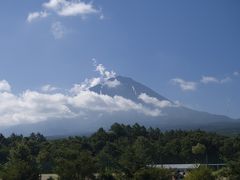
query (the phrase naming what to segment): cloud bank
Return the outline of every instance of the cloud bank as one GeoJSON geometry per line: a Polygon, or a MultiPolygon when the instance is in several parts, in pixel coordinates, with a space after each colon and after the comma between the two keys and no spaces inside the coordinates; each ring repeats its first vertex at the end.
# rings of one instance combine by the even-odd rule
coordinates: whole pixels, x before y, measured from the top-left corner
{"type": "Polygon", "coordinates": [[[96,71],[99,72],[100,76],[90,79],[88,79],[81,83],[75,85],[65,93],[58,92],[59,88],[48,84],[41,87],[40,91],[27,90],[19,94],[12,93],[10,84],[5,80],[0,81],[0,122],[1,126],[8,126],[29,123],[35,123],[50,120],[78,118],[83,121],[89,114],[98,116],[100,114],[127,113],[136,113],[151,117],[161,116],[162,114],[161,109],[172,105],[167,101],[159,101],[155,98],[151,97],[146,94],[142,94],[138,97],[145,103],[138,103],[120,96],[111,96],[95,93],[89,89],[97,84],[109,86],[109,88],[115,88],[120,85],[118,81],[113,80],[111,85],[107,84],[108,80],[115,77],[116,73],[112,71],[108,71],[102,64],[95,64],[96,71]],[[154,105],[152,107],[145,105],[148,104],[154,105]]]}
{"type": "Polygon", "coordinates": [[[128,99],[118,96],[111,97],[107,95],[98,94],[94,92],[90,91],[82,91],[75,95],[70,95],[59,93],[50,94],[46,93],[42,93],[35,91],[31,91],[29,90],[19,95],[14,94],[9,92],[0,92],[0,120],[1,126],[6,126],[27,123],[34,123],[51,119],[63,119],[74,118],[79,117],[80,119],[89,113],[93,114],[94,113],[108,113],[106,114],[117,112],[133,112],[140,113],[147,116],[161,116],[161,110],[156,108],[157,109],[151,109],[139,103],[136,103],[128,99]]]}

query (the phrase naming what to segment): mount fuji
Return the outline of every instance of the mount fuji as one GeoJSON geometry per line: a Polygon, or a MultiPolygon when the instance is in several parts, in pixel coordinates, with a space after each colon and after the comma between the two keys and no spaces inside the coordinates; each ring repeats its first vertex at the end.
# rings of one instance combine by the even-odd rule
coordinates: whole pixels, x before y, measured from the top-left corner
{"type": "MultiPolygon", "coordinates": [[[[136,104],[136,111],[127,111],[127,106],[125,111],[115,111],[113,110],[109,113],[94,113],[90,111],[84,116],[69,118],[56,119],[52,118],[45,121],[34,123],[28,123],[11,126],[1,130],[2,133],[8,135],[12,133],[22,134],[26,135],[32,132],[39,132],[47,136],[62,136],[73,135],[88,134],[92,133],[101,127],[107,129],[114,123],[133,124],[137,123],[149,127],[157,127],[162,130],[179,129],[188,130],[199,129],[221,133],[233,133],[240,132],[240,121],[228,117],[223,115],[217,115],[205,112],[197,111],[175,103],[167,98],[162,96],[148,87],[127,77],[117,76],[108,79],[103,83],[99,83],[89,89],[88,91],[101,96],[127,100],[127,105],[132,104],[136,104]],[[143,109],[144,106],[144,113],[139,113],[137,109],[143,109]]],[[[126,108],[123,103],[123,108],[126,108]]],[[[84,95],[83,98],[87,98],[84,95]]]]}

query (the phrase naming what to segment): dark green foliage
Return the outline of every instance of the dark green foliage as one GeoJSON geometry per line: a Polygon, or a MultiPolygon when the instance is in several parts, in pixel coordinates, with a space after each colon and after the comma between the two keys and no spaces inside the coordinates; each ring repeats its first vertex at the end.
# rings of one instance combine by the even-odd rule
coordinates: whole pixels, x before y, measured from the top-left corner
{"type": "Polygon", "coordinates": [[[212,173],[212,170],[206,167],[200,167],[197,169],[195,169],[188,173],[186,177],[185,176],[185,180],[215,180],[215,178],[212,173]]]}
{"type": "Polygon", "coordinates": [[[3,166],[2,173],[2,178],[8,180],[17,180],[15,179],[22,180],[33,180],[37,179],[39,174],[36,163],[35,158],[31,153],[31,149],[27,146],[24,144],[19,144],[15,147],[17,148],[13,148],[10,150],[9,161],[3,166]]]}
{"type": "MultiPolygon", "coordinates": [[[[157,169],[146,169],[147,165],[159,164],[182,163],[192,163],[196,162],[205,163],[208,156],[208,163],[222,163],[227,162],[227,166],[224,171],[219,173],[224,173],[233,179],[239,179],[240,169],[240,137],[227,137],[211,133],[207,133],[199,130],[193,131],[185,131],[179,130],[162,132],[157,128],[151,128],[147,129],[143,126],[136,124],[132,126],[114,123],[108,132],[101,128],[95,133],[89,137],[70,137],[66,139],[51,140],[47,140],[40,134],[32,134],[28,137],[19,136],[14,134],[7,138],[0,134],[0,178],[9,180],[13,179],[26,180],[36,179],[39,174],[57,173],[63,179],[82,179],[87,178],[93,180],[95,176],[99,179],[152,179],[159,179],[155,177],[162,173],[166,173],[166,178],[169,175],[167,170],[157,169]]],[[[160,177],[165,177],[165,174],[160,177]]]]}
{"type": "Polygon", "coordinates": [[[171,170],[163,169],[159,168],[161,169],[153,168],[149,168],[147,169],[141,169],[136,172],[134,176],[134,180],[171,180],[172,178],[172,174],[171,170]]]}
{"type": "Polygon", "coordinates": [[[70,179],[69,180],[75,179],[73,180],[80,180],[94,177],[94,173],[96,172],[95,163],[90,153],[85,151],[79,152],[72,150],[64,150],[62,154],[62,157],[58,157],[56,160],[56,172],[59,174],[61,178],[66,180],[70,179]]]}
{"type": "Polygon", "coordinates": [[[206,150],[206,146],[202,144],[198,143],[197,145],[192,147],[192,150],[193,154],[197,154],[196,155],[200,154],[204,154],[206,150]]]}

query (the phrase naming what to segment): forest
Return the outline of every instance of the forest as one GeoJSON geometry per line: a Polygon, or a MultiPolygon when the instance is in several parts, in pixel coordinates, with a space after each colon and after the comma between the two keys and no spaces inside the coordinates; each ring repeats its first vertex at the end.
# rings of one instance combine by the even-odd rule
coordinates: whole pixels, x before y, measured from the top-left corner
{"type": "Polygon", "coordinates": [[[33,133],[27,137],[20,135],[13,134],[8,137],[4,137],[1,133],[0,138],[0,179],[7,180],[35,180],[39,178],[39,174],[47,174],[52,173],[60,175],[60,179],[69,180],[94,179],[140,179],[160,179],[164,180],[170,179],[174,172],[166,169],[161,169],[153,168],[153,165],[159,164],[198,163],[204,164],[213,163],[225,163],[225,167],[217,171],[206,167],[200,168],[198,172],[203,171],[205,175],[211,173],[207,179],[216,179],[221,176],[231,179],[240,179],[240,136],[229,137],[199,130],[186,131],[180,130],[162,131],[157,128],[146,128],[138,124],[131,125],[126,125],[114,123],[109,130],[100,129],[90,136],[79,136],[57,139],[49,139],[38,133],[33,133]]]}

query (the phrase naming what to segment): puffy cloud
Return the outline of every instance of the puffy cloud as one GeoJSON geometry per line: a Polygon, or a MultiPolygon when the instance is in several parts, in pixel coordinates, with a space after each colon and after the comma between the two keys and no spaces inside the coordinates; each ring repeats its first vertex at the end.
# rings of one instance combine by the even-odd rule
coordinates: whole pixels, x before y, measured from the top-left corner
{"type": "Polygon", "coordinates": [[[107,79],[114,78],[116,75],[117,74],[113,71],[107,71],[105,67],[101,64],[97,64],[99,65],[95,65],[97,73],[98,71],[102,77],[107,79]]]}
{"type": "Polygon", "coordinates": [[[144,102],[144,103],[153,105],[159,108],[164,108],[173,106],[173,105],[170,101],[164,100],[158,100],[157,98],[153,97],[150,96],[145,93],[142,93],[137,97],[144,102]]]}
{"type": "Polygon", "coordinates": [[[0,122],[2,126],[19,124],[26,123],[32,123],[42,121],[47,119],[56,118],[64,118],[73,117],[75,113],[71,112],[71,111],[67,105],[67,101],[66,97],[62,94],[52,94],[54,95],[46,94],[42,94],[38,92],[32,91],[27,91],[22,94],[17,96],[11,93],[6,92],[0,93],[0,122]]]}
{"type": "Polygon", "coordinates": [[[0,92],[0,123],[2,126],[6,126],[27,123],[34,123],[47,120],[54,119],[64,119],[80,117],[84,114],[90,113],[92,114],[122,112],[132,112],[141,113],[148,116],[161,116],[161,110],[157,108],[155,109],[151,109],[139,103],[136,103],[128,99],[118,96],[111,97],[107,95],[103,95],[90,91],[82,91],[75,95],[68,95],[60,93],[50,94],[45,94],[34,91],[29,90],[19,95],[15,95],[11,93],[7,92],[0,92]]]}
{"type": "Polygon", "coordinates": [[[63,38],[66,33],[66,29],[61,22],[57,21],[58,22],[54,22],[51,27],[51,31],[55,39],[59,39],[63,38]]]}
{"type": "Polygon", "coordinates": [[[182,90],[185,91],[193,91],[197,89],[197,84],[196,82],[186,81],[180,78],[175,78],[171,80],[173,84],[179,85],[182,90]]]}
{"type": "Polygon", "coordinates": [[[215,83],[226,83],[231,81],[231,79],[232,78],[228,77],[222,79],[218,79],[214,77],[210,76],[203,76],[201,80],[199,81],[204,84],[215,83]]]}
{"type": "Polygon", "coordinates": [[[49,15],[46,11],[43,11],[39,12],[35,12],[29,13],[29,14],[27,18],[27,22],[31,23],[32,22],[35,20],[48,17],[49,15]]]}
{"type": "Polygon", "coordinates": [[[104,84],[108,86],[110,88],[114,88],[120,85],[121,85],[120,81],[119,81],[116,79],[112,80],[107,80],[104,84]]]}
{"type": "Polygon", "coordinates": [[[41,18],[45,18],[49,16],[50,15],[49,11],[51,11],[55,13],[59,16],[80,16],[83,18],[84,18],[88,15],[95,14],[99,14],[99,18],[101,19],[105,18],[104,17],[100,10],[98,10],[94,7],[92,3],[87,3],[80,0],[49,0],[49,1],[42,4],[44,10],[37,12],[29,13],[29,14],[26,21],[31,22],[34,20],[41,18]]]}
{"type": "Polygon", "coordinates": [[[52,92],[57,90],[58,88],[53,86],[49,84],[47,84],[43,86],[42,85],[41,90],[44,92],[52,92]]]}
{"type": "Polygon", "coordinates": [[[3,91],[7,92],[10,92],[11,91],[11,87],[9,83],[5,80],[1,80],[0,83],[0,92],[5,92],[3,91]]]}
{"type": "Polygon", "coordinates": [[[122,111],[128,112],[126,111],[136,111],[144,114],[150,116],[159,116],[160,114],[160,110],[156,109],[151,110],[141,104],[136,103],[131,100],[118,96],[110,97],[112,96],[98,94],[94,92],[90,91],[82,91],[82,92],[78,94],[72,98],[69,98],[69,103],[73,106],[82,109],[94,111],[98,111],[103,113],[106,112],[110,113],[122,111]]]}
{"type": "Polygon", "coordinates": [[[108,86],[110,88],[114,88],[120,85],[121,84],[116,78],[115,80],[116,76],[116,73],[114,71],[110,71],[106,70],[106,69],[102,64],[98,64],[98,66],[95,61],[94,63],[95,68],[96,66],[96,71],[99,72],[100,76],[101,76],[102,82],[103,84],[108,86]]]}
{"type": "Polygon", "coordinates": [[[73,88],[69,91],[72,93],[79,93],[79,92],[88,90],[93,87],[99,84],[104,85],[105,85],[109,88],[114,88],[120,85],[121,85],[120,80],[119,82],[116,78],[116,73],[113,71],[109,71],[101,64],[97,64],[95,59],[93,59],[93,64],[95,68],[95,71],[99,73],[100,76],[99,77],[95,77],[90,79],[85,79],[85,81],[80,84],[75,84],[73,88]]]}
{"type": "Polygon", "coordinates": [[[162,108],[172,105],[167,101],[159,101],[155,98],[149,96],[145,94],[142,94],[138,97],[145,103],[139,103],[120,96],[110,96],[96,93],[90,90],[93,87],[99,84],[108,86],[110,89],[119,86],[119,82],[115,79],[116,73],[112,71],[108,71],[103,65],[94,65],[100,76],[91,79],[87,79],[82,83],[74,85],[70,90],[65,93],[56,93],[57,88],[49,84],[45,85],[41,88],[41,92],[28,90],[18,95],[11,93],[11,87],[6,80],[0,81],[0,122],[1,126],[6,126],[27,123],[34,123],[54,119],[54,120],[61,119],[65,119],[78,118],[84,120],[84,117],[89,115],[98,117],[100,113],[102,116],[115,113],[136,113],[151,117],[162,116],[162,108]],[[155,106],[149,106],[149,104],[153,105],[155,106]]]}
{"type": "MultiPolygon", "coordinates": [[[[104,19],[104,15],[103,15],[101,10],[94,7],[94,6],[91,2],[89,3],[85,2],[81,0],[47,0],[47,2],[43,3],[42,6],[42,10],[34,12],[29,13],[27,17],[27,22],[31,23],[32,22],[38,19],[46,18],[47,17],[51,15],[56,15],[59,17],[79,16],[83,19],[86,19],[87,16],[94,14],[98,15],[100,20],[104,19]]],[[[51,32],[53,35],[55,39],[61,39],[66,33],[66,27],[60,22],[53,22],[51,26],[51,32]]]]}
{"type": "Polygon", "coordinates": [[[85,81],[80,84],[74,84],[74,87],[70,89],[70,92],[76,94],[80,93],[82,91],[86,91],[95,86],[99,84],[101,84],[101,78],[99,77],[95,78],[89,79],[85,79],[85,81]]]}
{"type": "Polygon", "coordinates": [[[50,9],[58,9],[59,8],[61,4],[65,4],[66,3],[65,0],[50,0],[47,2],[43,3],[43,6],[50,9]]]}
{"type": "Polygon", "coordinates": [[[85,15],[94,14],[100,12],[96,9],[95,9],[91,3],[86,3],[82,1],[76,1],[58,0],[49,0],[49,2],[43,4],[43,7],[48,8],[46,9],[54,10],[58,15],[63,16],[82,16],[84,17],[85,15]]]}

